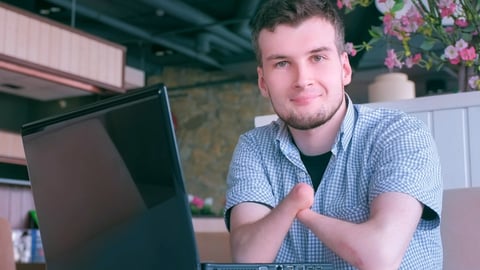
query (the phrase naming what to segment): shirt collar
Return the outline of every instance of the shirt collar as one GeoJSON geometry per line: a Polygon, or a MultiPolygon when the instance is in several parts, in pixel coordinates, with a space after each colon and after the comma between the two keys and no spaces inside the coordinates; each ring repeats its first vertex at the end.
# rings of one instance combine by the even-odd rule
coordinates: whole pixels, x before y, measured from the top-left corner
{"type": "Polygon", "coordinates": [[[355,108],[352,101],[349,96],[345,92],[345,97],[347,105],[347,110],[343,121],[339,131],[336,137],[335,142],[332,148],[332,152],[335,156],[339,150],[346,149],[351,140],[355,121],[355,108]]]}

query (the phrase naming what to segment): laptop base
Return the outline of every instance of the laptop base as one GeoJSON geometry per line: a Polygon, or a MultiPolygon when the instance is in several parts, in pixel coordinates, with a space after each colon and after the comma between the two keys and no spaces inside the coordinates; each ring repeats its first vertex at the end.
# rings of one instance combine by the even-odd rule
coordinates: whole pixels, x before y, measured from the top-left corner
{"type": "Polygon", "coordinates": [[[320,263],[273,263],[269,264],[261,263],[201,263],[201,270],[333,270],[332,264],[320,263]]]}

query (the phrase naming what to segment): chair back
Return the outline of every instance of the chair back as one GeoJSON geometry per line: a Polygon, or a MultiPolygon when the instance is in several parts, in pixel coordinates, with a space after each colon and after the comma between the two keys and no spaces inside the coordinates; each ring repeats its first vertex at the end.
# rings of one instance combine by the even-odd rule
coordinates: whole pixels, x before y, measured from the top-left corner
{"type": "Polygon", "coordinates": [[[16,268],[15,264],[13,247],[12,238],[12,233],[10,225],[7,219],[0,217],[0,269],[5,270],[15,270],[16,268]]]}
{"type": "Polygon", "coordinates": [[[452,189],[444,190],[443,197],[441,229],[444,254],[444,270],[463,269],[480,269],[480,186],[473,188],[452,189]]]}

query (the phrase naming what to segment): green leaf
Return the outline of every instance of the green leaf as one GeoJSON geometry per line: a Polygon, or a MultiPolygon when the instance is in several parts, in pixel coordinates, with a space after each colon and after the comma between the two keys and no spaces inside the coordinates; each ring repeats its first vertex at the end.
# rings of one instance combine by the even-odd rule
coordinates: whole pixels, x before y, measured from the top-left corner
{"type": "Polygon", "coordinates": [[[404,1],[402,0],[396,0],[394,5],[391,10],[393,12],[397,12],[401,10],[404,6],[404,1]]]}
{"type": "Polygon", "coordinates": [[[436,41],[432,40],[425,39],[422,43],[420,47],[421,49],[425,51],[429,51],[434,47],[435,43],[435,42],[436,41]]]}
{"type": "Polygon", "coordinates": [[[374,37],[376,38],[373,38],[366,44],[370,45],[379,41],[383,38],[379,37],[374,37]]]}
{"type": "Polygon", "coordinates": [[[383,28],[378,26],[373,26],[373,28],[372,26],[370,30],[369,28],[369,35],[373,38],[381,38],[383,35],[383,28]]]}
{"type": "Polygon", "coordinates": [[[445,66],[444,65],[443,63],[439,63],[437,67],[436,66],[436,71],[438,71],[443,70],[441,69],[445,66]]]}
{"type": "Polygon", "coordinates": [[[467,42],[471,42],[472,40],[472,34],[468,33],[462,33],[461,36],[461,38],[467,42]]]}

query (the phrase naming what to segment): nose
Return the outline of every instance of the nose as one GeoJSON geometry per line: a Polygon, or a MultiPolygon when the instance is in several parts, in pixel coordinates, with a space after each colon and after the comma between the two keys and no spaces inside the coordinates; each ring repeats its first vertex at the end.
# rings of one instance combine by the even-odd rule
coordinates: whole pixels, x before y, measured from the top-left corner
{"type": "Polygon", "coordinates": [[[314,79],[313,75],[314,77],[313,70],[306,64],[297,64],[295,68],[295,72],[294,87],[299,89],[303,89],[313,85],[314,79]]]}

